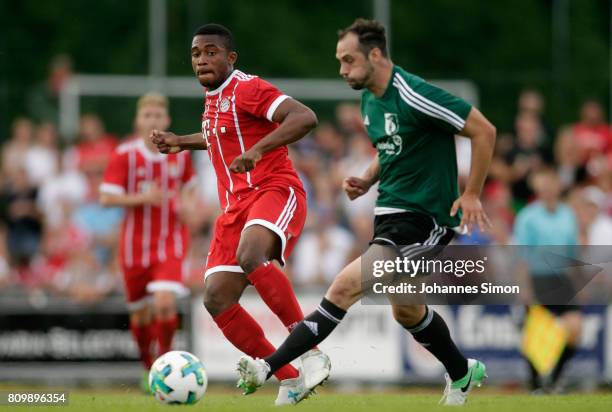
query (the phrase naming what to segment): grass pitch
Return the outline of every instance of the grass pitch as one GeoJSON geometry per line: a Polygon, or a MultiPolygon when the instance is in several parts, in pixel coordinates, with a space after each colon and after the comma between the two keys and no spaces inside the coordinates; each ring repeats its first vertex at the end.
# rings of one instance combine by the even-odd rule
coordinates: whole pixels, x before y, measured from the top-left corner
{"type": "MultiPolygon", "coordinates": [[[[32,410],[37,412],[50,411],[108,412],[113,411],[129,412],[176,411],[238,412],[275,411],[280,410],[273,405],[275,393],[268,391],[243,397],[238,391],[211,389],[199,403],[189,406],[170,406],[159,404],[151,397],[140,393],[133,389],[109,391],[85,390],[69,390],[69,405],[62,406],[0,406],[0,411],[32,410]]],[[[412,411],[448,411],[448,409],[437,404],[441,396],[437,393],[433,394],[430,390],[419,391],[414,389],[398,392],[387,393],[373,392],[349,394],[345,393],[337,393],[327,388],[296,406],[297,410],[304,412],[322,412],[326,411],[343,412],[412,411]]],[[[553,396],[536,396],[512,394],[493,394],[489,391],[481,391],[475,390],[471,395],[464,409],[469,411],[518,412],[569,412],[612,411],[612,394],[592,394],[553,396]]],[[[49,391],[49,389],[36,388],[31,391],[49,391]]],[[[0,387],[0,391],[6,392],[8,389],[0,387]]],[[[22,387],[14,390],[23,391],[27,390],[22,387]]]]}

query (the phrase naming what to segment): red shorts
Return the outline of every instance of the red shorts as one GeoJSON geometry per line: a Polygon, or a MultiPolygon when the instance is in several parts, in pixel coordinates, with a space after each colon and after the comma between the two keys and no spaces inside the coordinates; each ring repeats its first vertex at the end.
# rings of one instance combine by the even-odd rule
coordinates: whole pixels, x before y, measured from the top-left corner
{"type": "Polygon", "coordinates": [[[183,259],[169,258],[166,261],[152,263],[149,267],[136,266],[128,267],[121,264],[121,269],[123,273],[125,290],[127,297],[127,305],[129,310],[137,310],[146,305],[150,294],[159,291],[170,291],[174,292],[178,295],[185,295],[187,290],[183,285],[183,259]]]}
{"type": "Polygon", "coordinates": [[[275,187],[261,190],[250,197],[234,204],[223,214],[217,218],[205,268],[205,279],[214,273],[223,271],[227,272],[244,273],[237,261],[236,254],[242,231],[251,225],[262,225],[277,234],[281,241],[281,250],[280,263],[284,265],[285,261],[291,253],[300,235],[304,225],[307,213],[306,198],[302,191],[288,186],[284,188],[275,187]]]}

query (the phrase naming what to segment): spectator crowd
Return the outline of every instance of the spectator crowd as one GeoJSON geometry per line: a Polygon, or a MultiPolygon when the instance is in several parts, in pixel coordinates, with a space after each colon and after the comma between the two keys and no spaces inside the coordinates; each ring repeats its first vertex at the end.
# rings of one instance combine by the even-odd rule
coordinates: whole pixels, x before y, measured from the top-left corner
{"type": "MultiPolygon", "coordinates": [[[[57,295],[79,303],[94,303],[123,289],[116,261],[117,236],[124,212],[120,209],[101,207],[97,202],[99,185],[108,160],[121,138],[105,130],[104,122],[94,113],[81,116],[78,138],[69,144],[59,138],[56,125],[50,122],[36,123],[26,117],[13,120],[10,136],[3,140],[0,175],[0,293],[25,292],[27,296],[57,295]]],[[[489,174],[482,196],[484,206],[493,224],[491,231],[459,237],[456,242],[502,245],[513,244],[513,225],[516,214],[535,197],[531,178],[536,171],[554,169],[563,187],[563,200],[571,207],[579,226],[580,244],[612,244],[612,132],[600,103],[590,100],[583,103],[576,122],[556,128],[546,121],[544,96],[534,90],[525,90],[520,94],[512,127],[499,134],[489,174]]],[[[370,164],[375,152],[364,129],[358,104],[342,103],[336,107],[335,121],[322,123],[313,133],[290,147],[290,155],[306,187],[309,208],[306,226],[286,271],[297,287],[328,284],[342,267],[366,248],[371,236],[376,188],[357,200],[350,202],[342,191],[342,180],[348,176],[359,176],[370,164]]],[[[219,213],[214,172],[206,154],[193,152],[200,184],[192,199],[181,206],[181,215],[192,231],[191,251],[185,267],[186,284],[194,291],[203,288],[202,273],[214,220],[219,213]]],[[[460,184],[466,181],[469,171],[469,142],[456,136],[460,184]]]]}

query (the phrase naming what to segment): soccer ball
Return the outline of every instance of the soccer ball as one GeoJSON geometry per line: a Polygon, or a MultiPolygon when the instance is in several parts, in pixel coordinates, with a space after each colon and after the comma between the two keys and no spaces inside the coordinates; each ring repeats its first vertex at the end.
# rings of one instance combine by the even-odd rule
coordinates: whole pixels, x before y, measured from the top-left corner
{"type": "Polygon", "coordinates": [[[170,351],[158,358],[153,364],[150,370],[149,377],[149,386],[156,399],[161,403],[170,404],[194,404],[203,396],[207,388],[208,380],[202,362],[194,355],[188,352],[182,351],[170,351]]]}

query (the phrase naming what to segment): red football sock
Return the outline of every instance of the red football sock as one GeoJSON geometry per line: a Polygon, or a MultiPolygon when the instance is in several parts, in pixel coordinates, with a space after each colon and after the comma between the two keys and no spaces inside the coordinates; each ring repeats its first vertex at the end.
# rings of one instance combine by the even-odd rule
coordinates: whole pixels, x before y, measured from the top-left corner
{"type": "Polygon", "coordinates": [[[137,344],[139,351],[141,360],[145,368],[145,369],[149,370],[152,364],[151,345],[153,341],[154,336],[153,331],[153,324],[142,325],[138,325],[134,323],[130,323],[130,328],[134,339],[137,344]]]}
{"type": "Polygon", "coordinates": [[[287,276],[272,263],[267,263],[261,265],[246,277],[251,282],[258,292],[262,299],[267,305],[279,318],[290,332],[304,317],[302,310],[298,302],[291,284],[287,276]]]}
{"type": "Polygon", "coordinates": [[[176,330],[178,326],[178,316],[175,314],[174,316],[168,319],[156,319],[157,338],[159,346],[159,356],[171,350],[172,341],[176,330]]]}
{"type": "MultiPolygon", "coordinates": [[[[221,330],[226,338],[238,349],[244,353],[254,358],[264,358],[275,352],[275,348],[266,338],[262,329],[253,317],[244,310],[240,304],[236,303],[218,315],[214,317],[214,320],[221,330]]],[[[295,378],[299,376],[297,370],[289,364],[287,364],[273,374],[280,380],[295,378]]]]}

